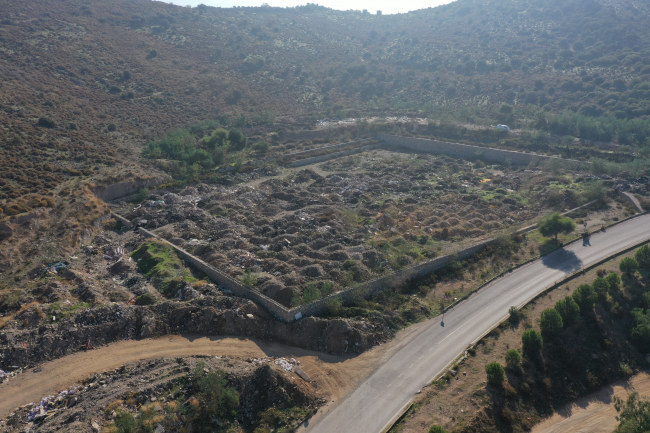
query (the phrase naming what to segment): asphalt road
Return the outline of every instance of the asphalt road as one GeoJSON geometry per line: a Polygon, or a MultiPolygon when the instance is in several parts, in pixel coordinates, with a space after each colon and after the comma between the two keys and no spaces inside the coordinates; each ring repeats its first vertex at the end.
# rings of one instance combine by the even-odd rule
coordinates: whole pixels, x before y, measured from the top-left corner
{"type": "Polygon", "coordinates": [[[444,315],[444,327],[440,317],[433,319],[416,333],[409,334],[402,343],[402,347],[351,394],[329,413],[316,419],[305,430],[311,433],[378,433],[383,431],[410,402],[418,391],[429,383],[471,344],[480,339],[483,335],[507,316],[510,306],[521,306],[550,286],[575,271],[604,259],[645,239],[650,239],[650,215],[643,215],[615,226],[602,233],[592,235],[588,246],[579,241],[528,264],[496,280],[457,305],[444,315]]]}

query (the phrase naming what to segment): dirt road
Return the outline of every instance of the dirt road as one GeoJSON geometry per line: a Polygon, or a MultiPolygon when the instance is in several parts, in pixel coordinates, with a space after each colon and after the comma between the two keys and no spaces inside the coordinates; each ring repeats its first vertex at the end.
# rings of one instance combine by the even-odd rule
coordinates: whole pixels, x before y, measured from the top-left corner
{"type": "Polygon", "coordinates": [[[614,395],[625,400],[629,394],[635,391],[642,396],[650,396],[650,375],[646,373],[640,373],[630,378],[617,382],[577,401],[564,407],[560,411],[533,428],[531,433],[561,433],[565,432],[580,433],[611,433],[618,424],[615,418],[617,414],[613,402],[614,395]]]}
{"type": "Polygon", "coordinates": [[[270,356],[293,357],[299,360],[303,369],[307,372],[326,398],[331,402],[336,402],[357,386],[359,382],[371,374],[376,365],[380,365],[383,357],[390,345],[381,346],[355,357],[347,357],[330,355],[268,342],[260,342],[244,339],[220,337],[178,336],[166,336],[161,338],[138,341],[127,340],[88,351],[78,353],[45,363],[16,377],[10,379],[8,383],[0,384],[0,418],[5,417],[17,407],[30,402],[36,402],[42,397],[61,390],[93,374],[116,368],[127,363],[149,358],[200,355],[215,355],[238,357],[259,357],[270,356]]]}

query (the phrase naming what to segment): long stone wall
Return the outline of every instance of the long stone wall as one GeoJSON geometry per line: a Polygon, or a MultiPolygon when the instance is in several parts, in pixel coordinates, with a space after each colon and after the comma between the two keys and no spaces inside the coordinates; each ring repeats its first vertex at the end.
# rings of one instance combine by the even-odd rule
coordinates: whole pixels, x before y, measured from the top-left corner
{"type": "Polygon", "coordinates": [[[341,157],[364,152],[379,148],[382,145],[378,144],[373,144],[371,145],[365,146],[357,148],[344,151],[336,152],[314,157],[297,160],[287,165],[290,167],[298,167],[308,165],[325,161],[341,157]]]}
{"type": "Polygon", "coordinates": [[[317,301],[288,309],[274,300],[251,288],[213,267],[181,248],[140,227],[138,232],[148,238],[155,238],[167,244],[176,250],[181,257],[195,268],[205,274],[224,289],[237,296],[252,300],[267,309],[274,317],[285,322],[292,322],[306,316],[318,315],[324,312],[332,299],[338,299],[342,301],[351,301],[362,298],[367,298],[384,290],[396,287],[409,279],[422,276],[446,266],[453,260],[461,260],[474,254],[494,241],[492,240],[485,241],[450,255],[443,256],[416,264],[398,271],[324,297],[317,301]]]}
{"type": "Polygon", "coordinates": [[[235,279],[211,266],[183,249],[159,237],[153,233],[141,227],[139,227],[139,233],[148,238],[156,238],[174,248],[180,256],[198,270],[206,274],[212,280],[235,295],[241,297],[251,300],[260,304],[264,307],[275,317],[286,322],[295,321],[295,317],[289,315],[289,311],[283,306],[272,299],[245,285],[235,279]]]}
{"type": "Polygon", "coordinates": [[[426,139],[418,138],[395,136],[381,133],[376,137],[388,144],[421,152],[440,154],[456,157],[467,158],[477,158],[493,162],[497,162],[503,164],[528,165],[532,163],[537,164],[544,161],[555,160],[567,163],[567,162],[575,164],[576,169],[582,164],[589,164],[581,161],[564,159],[556,157],[499,149],[426,139]]]}
{"type": "Polygon", "coordinates": [[[338,148],[345,147],[353,144],[371,140],[374,140],[374,138],[364,138],[366,139],[353,140],[353,141],[326,146],[310,149],[300,151],[292,153],[287,154],[282,157],[286,160],[286,159],[301,155],[307,154],[324,150],[332,150],[338,148]]]}

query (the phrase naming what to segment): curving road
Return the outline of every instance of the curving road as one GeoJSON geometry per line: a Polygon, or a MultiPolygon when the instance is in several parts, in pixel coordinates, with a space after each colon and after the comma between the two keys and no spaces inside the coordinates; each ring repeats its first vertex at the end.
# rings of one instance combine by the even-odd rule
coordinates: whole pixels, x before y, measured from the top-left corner
{"type": "Polygon", "coordinates": [[[398,417],[420,389],[429,383],[471,344],[475,342],[506,317],[510,306],[522,306],[545,289],[569,274],[650,238],[650,215],[642,215],[615,226],[602,233],[591,235],[590,245],[576,242],[526,265],[496,280],[457,305],[444,315],[444,327],[440,318],[432,319],[417,332],[409,334],[399,343],[402,347],[351,394],[336,407],[329,412],[316,417],[300,430],[312,433],[380,433],[398,417]]]}

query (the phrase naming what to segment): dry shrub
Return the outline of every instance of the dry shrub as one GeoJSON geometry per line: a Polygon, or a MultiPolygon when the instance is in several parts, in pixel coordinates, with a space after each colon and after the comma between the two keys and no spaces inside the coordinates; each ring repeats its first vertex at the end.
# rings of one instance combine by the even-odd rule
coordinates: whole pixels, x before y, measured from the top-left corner
{"type": "Polygon", "coordinates": [[[517,397],[517,392],[515,388],[511,385],[509,383],[505,383],[507,384],[504,384],[504,392],[506,397],[510,399],[513,399],[517,397]]]}
{"type": "Polygon", "coordinates": [[[106,406],[105,410],[104,408],[104,413],[106,417],[109,417],[112,412],[119,407],[125,402],[121,399],[117,399],[106,406]]]}
{"type": "Polygon", "coordinates": [[[510,425],[514,424],[516,420],[516,416],[515,415],[509,408],[505,407],[506,408],[503,408],[500,414],[501,419],[505,424],[510,425]]]}

